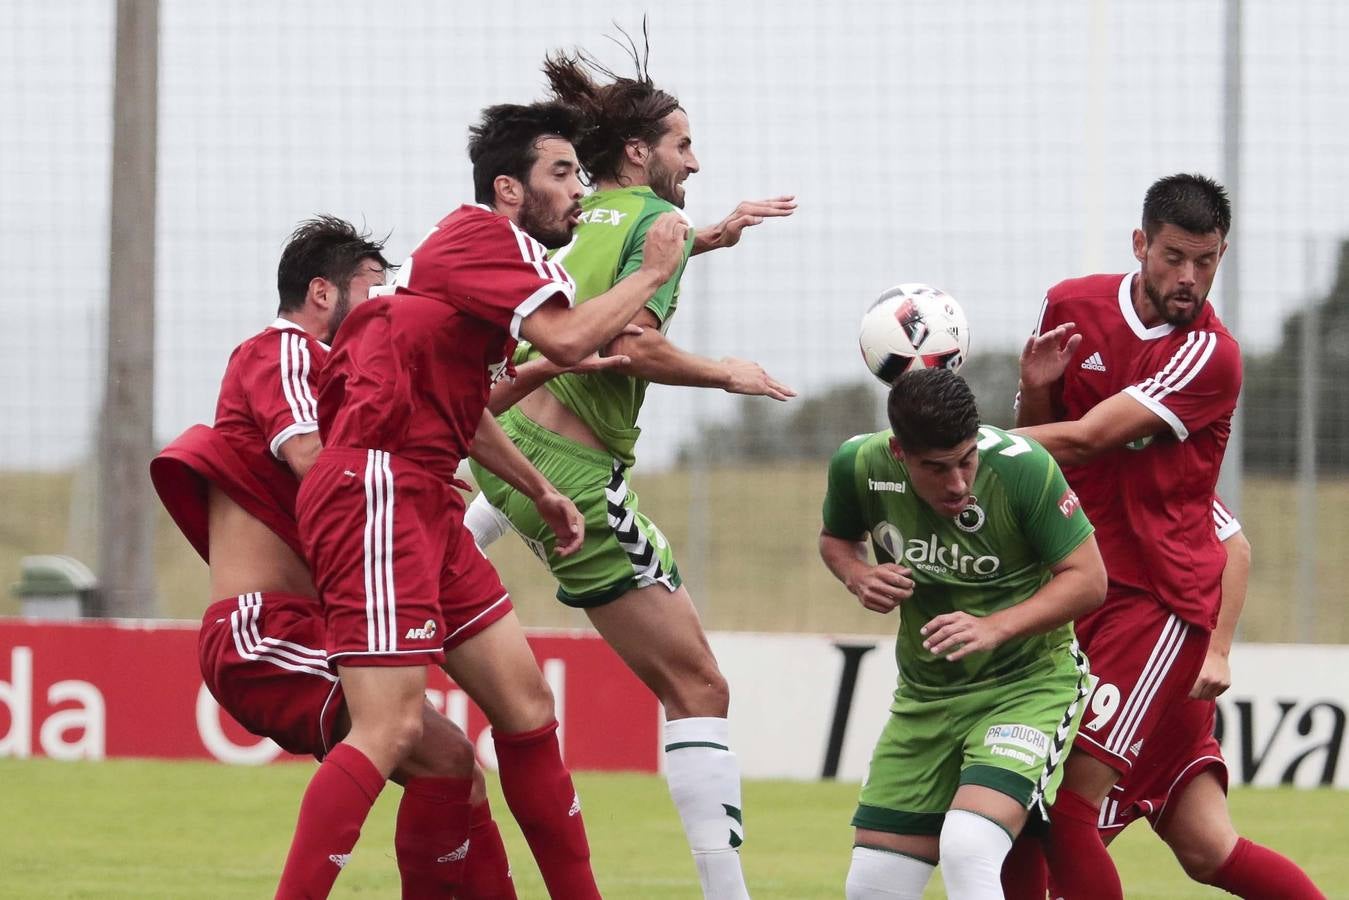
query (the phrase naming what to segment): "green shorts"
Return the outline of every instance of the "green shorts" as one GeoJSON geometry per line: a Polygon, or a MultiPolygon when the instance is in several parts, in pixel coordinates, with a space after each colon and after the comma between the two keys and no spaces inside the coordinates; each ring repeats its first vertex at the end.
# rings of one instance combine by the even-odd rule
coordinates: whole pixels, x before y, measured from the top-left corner
{"type": "Polygon", "coordinates": [[[584,608],[610,603],[632,589],[658,584],[673,592],[682,584],[669,543],[658,527],[638,511],[638,496],[627,487],[624,468],[605,453],[582,445],[542,427],[512,408],[501,417],[501,424],[509,437],[542,474],[577,506],[587,523],[584,545],[573,554],[561,558],[555,551],[555,537],[530,500],[476,463],[472,463],[473,476],[487,499],[508,518],[514,529],[546,564],[559,584],[557,598],[569,606],[584,608]]]}
{"type": "Polygon", "coordinates": [[[1018,679],[962,694],[918,700],[899,688],[890,718],[876,746],[852,826],[897,834],[939,835],[944,817],[959,787],[968,784],[986,786],[1007,795],[1044,817],[1062,778],[1062,761],[1076,733],[1085,707],[1089,676],[1086,658],[1074,642],[1018,679]]]}

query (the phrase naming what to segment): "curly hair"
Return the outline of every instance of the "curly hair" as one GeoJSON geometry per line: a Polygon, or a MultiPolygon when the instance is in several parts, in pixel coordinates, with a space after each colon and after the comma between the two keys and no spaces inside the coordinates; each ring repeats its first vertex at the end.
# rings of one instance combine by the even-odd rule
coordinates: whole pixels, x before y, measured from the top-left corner
{"type": "Polygon", "coordinates": [[[583,119],[575,108],[561,103],[536,103],[528,105],[502,104],[484,108],[479,122],[469,129],[468,154],[472,167],[476,202],[491,205],[495,199],[494,180],[501,175],[506,175],[527,183],[529,171],[538,157],[536,144],[541,138],[559,137],[575,145],[583,129],[583,119]]]}
{"type": "Polygon", "coordinates": [[[620,180],[625,144],[634,138],[651,146],[668,130],[665,118],[681,107],[675,96],[655,86],[649,74],[649,42],[643,22],[644,51],[639,51],[634,41],[623,31],[629,43],[625,49],[635,66],[635,77],[620,76],[583,51],[557,52],[547,55],[543,68],[553,98],[578,110],[586,119],[586,128],[575,145],[580,163],[592,180],[620,180]],[[596,76],[609,80],[599,84],[596,76]]]}
{"type": "Polygon", "coordinates": [[[289,238],[278,264],[277,283],[281,312],[294,311],[303,307],[311,280],[321,276],[344,290],[365,260],[372,260],[385,270],[394,268],[383,255],[384,241],[373,239],[368,232],[361,232],[349,222],[331,215],[319,215],[300,223],[289,238]]]}

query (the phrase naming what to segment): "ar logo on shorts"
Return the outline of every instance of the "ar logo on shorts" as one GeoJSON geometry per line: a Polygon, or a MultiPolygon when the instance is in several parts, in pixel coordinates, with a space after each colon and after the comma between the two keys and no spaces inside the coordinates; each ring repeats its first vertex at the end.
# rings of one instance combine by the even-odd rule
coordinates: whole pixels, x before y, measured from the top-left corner
{"type": "Polygon", "coordinates": [[[428,619],[423,626],[419,628],[415,627],[408,630],[405,636],[405,640],[429,640],[434,639],[437,631],[436,621],[428,619]]]}

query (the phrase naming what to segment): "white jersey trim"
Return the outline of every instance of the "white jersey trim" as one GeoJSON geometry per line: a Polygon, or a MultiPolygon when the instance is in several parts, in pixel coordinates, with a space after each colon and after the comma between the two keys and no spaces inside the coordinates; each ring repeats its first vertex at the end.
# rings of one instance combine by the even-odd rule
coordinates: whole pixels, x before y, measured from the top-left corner
{"type": "Polygon", "coordinates": [[[559,282],[551,282],[540,287],[516,307],[510,325],[511,336],[517,341],[521,339],[520,330],[525,318],[534,312],[546,302],[557,295],[563,296],[569,307],[574,306],[574,287],[570,284],[559,282]]]}
{"type": "Polygon", "coordinates": [[[509,601],[509,593],[504,594],[485,609],[447,635],[443,644],[447,643],[463,631],[468,628],[495,609],[503,603],[509,601]]]}
{"type": "Polygon", "coordinates": [[[282,446],[293,437],[318,431],[319,426],[315,420],[306,422],[297,422],[288,426],[271,439],[269,446],[273,456],[280,460],[284,461],[280,451],[282,446]]]}
{"type": "Polygon", "coordinates": [[[397,653],[398,649],[393,537],[394,487],[388,451],[367,450],[367,463],[364,475],[366,502],[366,517],[364,533],[363,558],[367,624],[367,648],[369,653],[397,653]]]}
{"type": "Polygon", "coordinates": [[[1221,502],[1215,499],[1212,509],[1217,537],[1220,541],[1224,541],[1242,530],[1241,523],[1221,502]]]}
{"type": "Polygon", "coordinates": [[[1141,273],[1132,273],[1124,275],[1118,290],[1118,300],[1121,313],[1135,335],[1141,340],[1154,340],[1168,335],[1174,331],[1174,326],[1166,322],[1150,328],[1144,325],[1138,315],[1133,305],[1132,294],[1132,285],[1134,277],[1141,277],[1141,273]]]}
{"type": "Polygon", "coordinates": [[[1188,438],[1189,431],[1179,417],[1161,402],[1147,395],[1137,385],[1129,385],[1123,392],[1134,399],[1161,418],[1168,425],[1179,440],[1183,441],[1188,438]]]}

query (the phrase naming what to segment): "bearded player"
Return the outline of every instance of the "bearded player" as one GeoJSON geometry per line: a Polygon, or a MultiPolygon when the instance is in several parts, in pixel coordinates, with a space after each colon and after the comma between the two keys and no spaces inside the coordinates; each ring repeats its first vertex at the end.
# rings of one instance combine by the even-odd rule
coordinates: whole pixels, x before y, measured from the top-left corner
{"type": "MultiPolygon", "coordinates": [[[[338,218],[320,217],[302,223],[287,242],[278,267],[279,308],[276,321],[232,352],[221,386],[214,428],[194,426],[166,447],[151,464],[151,478],[168,512],[209,565],[212,602],[205,613],[198,643],[204,682],[220,705],[254,734],[271,738],[287,751],[321,759],[343,737],[350,723],[341,687],[327,665],[322,610],[299,545],[294,508],[298,481],[309,469],[319,449],[315,393],[328,342],[350,310],[386,279],[382,245],[338,218]]],[[[504,847],[490,812],[472,746],[460,729],[424,705],[422,741],[390,778],[403,786],[394,839],[404,896],[458,895],[467,898],[515,897],[504,847]],[[471,815],[468,839],[443,833],[471,815]]]]}
{"type": "MultiPolygon", "coordinates": [[[[1213,528],[1214,492],[1241,383],[1241,352],[1207,300],[1231,227],[1231,208],[1223,187],[1204,176],[1180,174],[1154,182],[1144,200],[1141,226],[1132,233],[1139,271],[1122,275],[1099,275],[1062,282],[1048,292],[1037,333],[1023,354],[1018,424],[1051,423],[1025,429],[1058,459],[1096,527],[1111,584],[1105,606],[1078,622],[1079,635],[1098,675],[1088,713],[1066,766],[1063,788],[1054,809],[1044,849],[1055,885],[1066,897],[1121,898],[1118,875],[1098,832],[1102,804],[1118,781],[1127,789],[1134,769],[1146,770],[1157,753],[1172,759],[1194,758],[1211,739],[1211,722],[1200,716],[1177,716],[1202,670],[1222,602],[1222,578],[1227,556],[1213,528]]],[[[1320,896],[1301,870],[1281,855],[1236,839],[1229,855],[1199,878],[1245,897],[1320,896]]],[[[1185,793],[1221,801],[1214,774],[1207,771],[1185,793]]]]}

